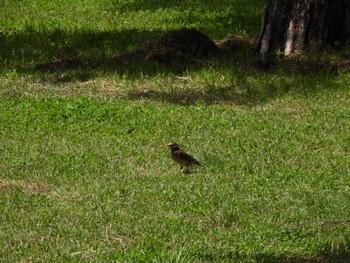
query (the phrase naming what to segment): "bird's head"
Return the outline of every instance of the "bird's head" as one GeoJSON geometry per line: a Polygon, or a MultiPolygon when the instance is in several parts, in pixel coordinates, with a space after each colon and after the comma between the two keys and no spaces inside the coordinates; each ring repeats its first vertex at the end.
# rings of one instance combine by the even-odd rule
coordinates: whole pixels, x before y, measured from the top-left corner
{"type": "Polygon", "coordinates": [[[170,147],[171,150],[178,150],[179,148],[179,147],[176,142],[173,142],[166,144],[163,146],[170,147]]]}

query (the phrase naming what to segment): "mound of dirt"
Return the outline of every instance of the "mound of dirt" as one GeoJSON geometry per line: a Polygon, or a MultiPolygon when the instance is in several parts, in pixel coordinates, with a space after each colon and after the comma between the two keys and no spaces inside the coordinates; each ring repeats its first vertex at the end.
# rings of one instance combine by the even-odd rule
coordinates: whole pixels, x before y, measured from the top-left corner
{"type": "Polygon", "coordinates": [[[162,63],[169,64],[175,61],[184,62],[194,62],[194,61],[206,58],[211,55],[217,54],[219,49],[213,41],[199,31],[193,28],[192,29],[182,28],[184,29],[170,31],[143,44],[137,51],[143,56],[145,60],[150,60],[162,63]]]}

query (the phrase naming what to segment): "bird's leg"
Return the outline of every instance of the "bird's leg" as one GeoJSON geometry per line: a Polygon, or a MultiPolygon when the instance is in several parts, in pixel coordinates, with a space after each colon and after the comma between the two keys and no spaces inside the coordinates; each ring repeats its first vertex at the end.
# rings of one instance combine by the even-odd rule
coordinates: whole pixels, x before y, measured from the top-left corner
{"type": "Polygon", "coordinates": [[[191,173],[190,168],[189,170],[189,165],[184,166],[186,167],[184,171],[184,173],[188,174],[191,173]]]}

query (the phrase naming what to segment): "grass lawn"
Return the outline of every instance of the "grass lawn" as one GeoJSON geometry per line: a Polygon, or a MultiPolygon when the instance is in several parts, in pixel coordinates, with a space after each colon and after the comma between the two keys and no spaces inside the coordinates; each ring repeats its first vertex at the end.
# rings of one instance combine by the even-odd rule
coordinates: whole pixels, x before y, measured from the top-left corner
{"type": "Polygon", "coordinates": [[[277,61],[272,70],[264,71],[257,68],[249,46],[222,54],[205,63],[182,68],[158,65],[134,64],[119,68],[108,62],[109,58],[134,49],[147,40],[167,30],[193,26],[217,41],[230,34],[254,37],[259,31],[261,17],[266,1],[200,1],[70,0],[56,1],[40,0],[14,1],[4,0],[0,13],[0,262],[7,262],[97,262],[346,262],[350,256],[350,132],[350,74],[348,69],[334,66],[349,56],[350,50],[324,52],[289,60],[277,61]],[[191,174],[183,174],[169,156],[169,149],[162,145],[175,141],[204,165],[191,174]],[[50,72],[41,72],[35,69],[36,64],[75,58],[104,61],[100,67],[81,69],[61,69],[50,72]]]}

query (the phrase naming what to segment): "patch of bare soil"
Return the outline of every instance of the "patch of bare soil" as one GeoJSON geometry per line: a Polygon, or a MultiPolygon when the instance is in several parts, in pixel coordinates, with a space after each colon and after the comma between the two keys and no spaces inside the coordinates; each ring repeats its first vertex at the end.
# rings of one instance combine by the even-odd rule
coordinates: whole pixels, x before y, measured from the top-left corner
{"type": "Polygon", "coordinates": [[[2,182],[0,184],[0,191],[3,190],[11,190],[29,193],[34,194],[38,194],[46,191],[47,190],[45,186],[38,184],[34,183],[20,182],[13,180],[8,180],[10,181],[2,182]]]}
{"type": "Polygon", "coordinates": [[[0,183],[0,189],[4,189],[10,187],[10,185],[5,183],[0,183]]]}

